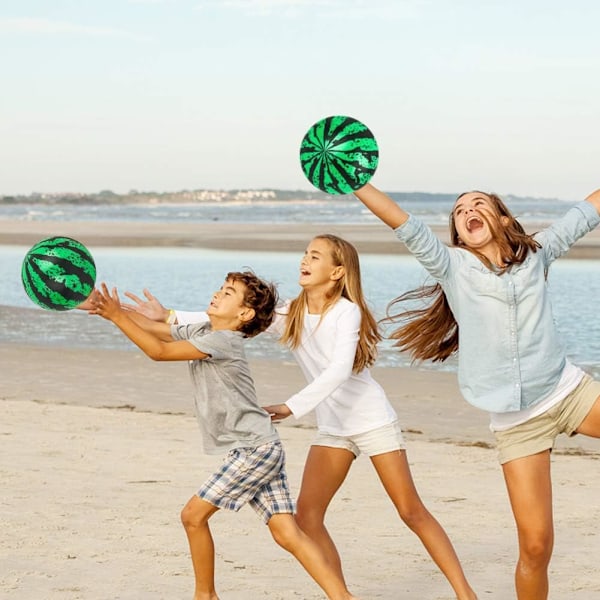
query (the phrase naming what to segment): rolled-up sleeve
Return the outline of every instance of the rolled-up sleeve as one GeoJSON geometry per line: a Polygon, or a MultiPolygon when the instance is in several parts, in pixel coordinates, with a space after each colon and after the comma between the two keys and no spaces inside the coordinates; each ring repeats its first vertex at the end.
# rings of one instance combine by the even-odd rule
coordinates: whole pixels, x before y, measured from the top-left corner
{"type": "Polygon", "coordinates": [[[572,207],[564,216],[553,223],[547,228],[535,235],[535,239],[541,244],[546,260],[546,264],[550,264],[554,260],[564,255],[575,243],[579,239],[591,231],[600,224],[600,216],[594,206],[586,201],[582,201],[572,207]]]}

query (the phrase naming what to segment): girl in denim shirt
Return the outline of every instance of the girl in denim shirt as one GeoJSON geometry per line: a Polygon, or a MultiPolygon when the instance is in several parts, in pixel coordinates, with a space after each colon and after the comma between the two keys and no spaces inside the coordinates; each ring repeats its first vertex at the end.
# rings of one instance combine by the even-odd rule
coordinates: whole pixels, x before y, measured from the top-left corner
{"type": "Polygon", "coordinates": [[[553,527],[550,452],[559,433],[600,436],[600,384],[568,361],[554,324],[546,282],[547,270],[553,261],[566,253],[576,241],[600,224],[600,189],[569,210],[565,216],[546,229],[534,235],[528,235],[497,196],[477,191],[465,193],[457,199],[450,217],[450,247],[441,242],[423,222],[405,212],[387,195],[368,184],[354,193],[372,212],[391,228],[434,279],[434,285],[411,291],[393,301],[390,306],[406,300],[429,300],[427,307],[407,310],[388,318],[392,321],[402,318],[402,326],[392,334],[401,349],[409,351],[415,359],[441,361],[458,351],[458,375],[461,392],[468,402],[489,412],[518,533],[519,553],[515,576],[518,600],[545,600],[548,596],[548,568],[553,546],[553,527]]]}

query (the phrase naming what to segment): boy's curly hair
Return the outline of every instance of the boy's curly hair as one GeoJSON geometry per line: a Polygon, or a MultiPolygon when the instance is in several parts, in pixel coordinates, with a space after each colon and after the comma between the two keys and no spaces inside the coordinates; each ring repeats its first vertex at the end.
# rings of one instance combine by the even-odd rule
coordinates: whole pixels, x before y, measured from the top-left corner
{"type": "Polygon", "coordinates": [[[255,315],[253,319],[247,322],[243,323],[239,330],[248,338],[255,336],[267,329],[272,322],[275,314],[275,309],[278,302],[278,293],[274,284],[269,282],[264,281],[251,271],[229,272],[225,279],[244,284],[245,288],[243,302],[246,307],[254,309],[255,315]]]}

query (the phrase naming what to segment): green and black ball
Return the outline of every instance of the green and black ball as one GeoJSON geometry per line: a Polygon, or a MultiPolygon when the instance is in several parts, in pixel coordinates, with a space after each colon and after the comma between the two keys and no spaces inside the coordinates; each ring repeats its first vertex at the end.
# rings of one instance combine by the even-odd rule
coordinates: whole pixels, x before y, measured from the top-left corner
{"type": "Polygon", "coordinates": [[[378,165],[378,146],[372,133],[363,123],[351,117],[345,116],[330,116],[319,121],[310,128],[302,140],[300,148],[300,161],[304,174],[315,187],[329,194],[349,194],[363,186],[371,179],[378,165]]]}
{"type": "Polygon", "coordinates": [[[62,311],[73,309],[87,299],[94,290],[96,278],[96,268],[94,260],[88,249],[78,241],[68,237],[58,236],[45,239],[34,245],[27,253],[23,261],[21,274],[24,288],[27,295],[34,303],[47,310],[62,311]]]}

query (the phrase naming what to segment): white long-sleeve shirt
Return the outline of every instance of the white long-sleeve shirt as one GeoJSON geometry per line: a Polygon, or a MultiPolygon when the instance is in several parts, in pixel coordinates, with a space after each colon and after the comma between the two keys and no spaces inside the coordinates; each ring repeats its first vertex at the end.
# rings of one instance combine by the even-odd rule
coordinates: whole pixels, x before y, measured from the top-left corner
{"type": "MultiPolygon", "coordinates": [[[[301,344],[292,352],[309,384],[285,402],[297,419],[314,409],[319,431],[340,436],[356,435],[381,427],[397,420],[397,416],[383,389],[373,378],[369,370],[364,368],[358,375],[351,372],[357,347],[361,317],[359,306],[342,297],[324,316],[305,313],[301,344]]],[[[289,303],[277,309],[277,316],[268,331],[280,336],[284,329],[289,303]]],[[[181,317],[187,319],[192,313],[187,313],[181,317]]],[[[180,314],[178,310],[178,320],[181,324],[180,314]]],[[[202,320],[199,313],[196,320],[202,320]]]]}
{"type": "MultiPolygon", "coordinates": [[[[353,435],[366,432],[397,420],[397,416],[383,389],[372,377],[368,368],[356,374],[351,372],[358,344],[361,315],[359,306],[342,297],[325,315],[305,313],[301,344],[292,352],[309,384],[285,402],[295,417],[299,418],[314,409],[319,430],[334,435],[353,435]]],[[[289,304],[278,310],[275,321],[270,330],[282,335],[289,304]]]]}

